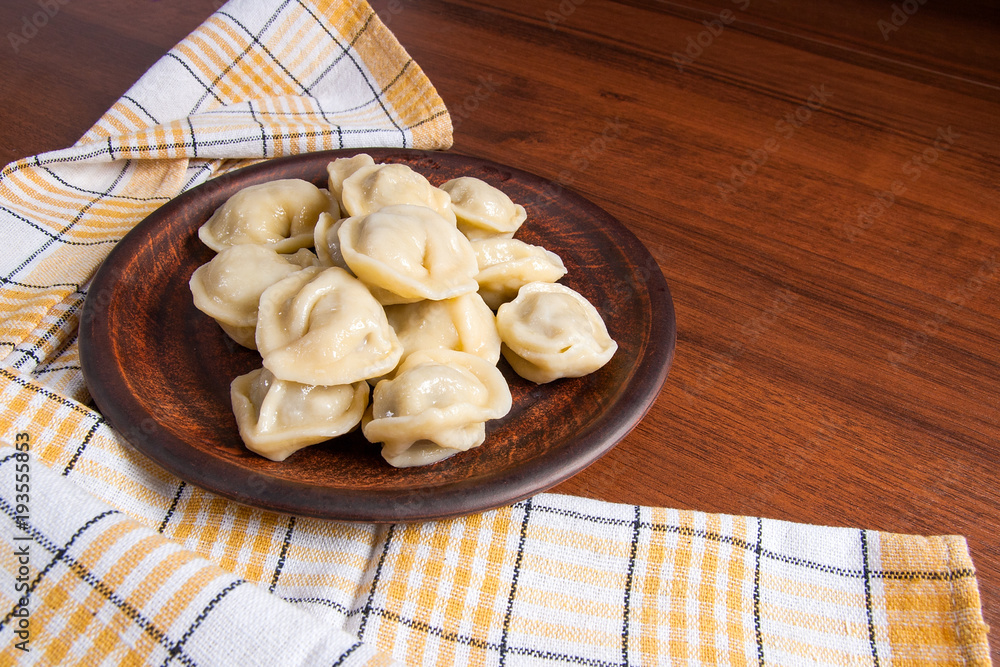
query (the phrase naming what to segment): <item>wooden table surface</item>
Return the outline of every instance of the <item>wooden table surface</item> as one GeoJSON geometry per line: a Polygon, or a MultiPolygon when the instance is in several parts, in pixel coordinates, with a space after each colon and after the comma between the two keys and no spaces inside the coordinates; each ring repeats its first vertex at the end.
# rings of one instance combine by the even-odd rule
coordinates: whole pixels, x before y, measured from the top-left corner
{"type": "MultiPolygon", "coordinates": [[[[661,395],[644,421],[605,458],[553,490],[607,500],[921,534],[966,535],[978,573],[985,620],[1000,628],[1000,490],[1000,334],[1000,18],[992,0],[815,0],[541,0],[379,0],[372,5],[440,91],[454,117],[456,150],[532,171],[578,191],[615,215],[640,238],[656,258],[672,290],[678,324],[676,359],[661,395]]],[[[72,144],[154,61],[222,4],[211,0],[6,0],[0,6],[1,162],[72,144]]]]}

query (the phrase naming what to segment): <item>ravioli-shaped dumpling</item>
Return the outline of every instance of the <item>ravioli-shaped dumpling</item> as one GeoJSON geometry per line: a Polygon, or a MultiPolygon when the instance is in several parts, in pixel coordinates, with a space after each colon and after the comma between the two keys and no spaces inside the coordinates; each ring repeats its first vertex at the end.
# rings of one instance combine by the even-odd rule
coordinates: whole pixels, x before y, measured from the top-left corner
{"type": "Polygon", "coordinates": [[[485,422],[506,415],[511,408],[512,398],[506,380],[494,364],[469,353],[451,350],[421,350],[406,357],[393,379],[382,380],[375,386],[371,405],[362,422],[363,433],[370,442],[382,443],[382,457],[394,467],[407,467],[430,464],[482,444],[485,440],[485,422]]]}
{"type": "Polygon", "coordinates": [[[194,270],[189,282],[195,306],[202,312],[216,320],[223,330],[240,345],[256,350],[255,335],[259,300],[263,291],[279,280],[305,267],[314,265],[318,260],[308,249],[301,249],[292,255],[278,253],[272,247],[253,245],[237,245],[225,248],[210,261],[194,270]]]}
{"type": "Polygon", "coordinates": [[[321,213],[314,230],[314,249],[320,265],[325,266],[337,266],[349,270],[340,250],[340,244],[338,236],[339,229],[343,220],[338,220],[328,213],[321,213]]]}
{"type": "Polygon", "coordinates": [[[208,246],[217,252],[229,246],[243,244],[269,245],[279,252],[291,252],[312,245],[314,227],[320,214],[325,211],[339,217],[339,206],[330,193],[304,180],[298,179],[282,179],[243,188],[224,203],[199,229],[199,238],[208,246]]]}
{"type": "Polygon", "coordinates": [[[489,237],[471,241],[476,254],[479,270],[476,278],[479,285],[479,293],[487,304],[495,310],[502,304],[516,298],[519,289],[524,285],[533,282],[556,282],[566,274],[567,270],[560,257],[554,253],[539,246],[531,245],[518,239],[499,237],[489,237]]]}
{"type": "Polygon", "coordinates": [[[540,385],[564,377],[578,377],[595,371],[607,363],[617,350],[617,344],[608,334],[605,323],[593,305],[577,292],[561,284],[535,282],[523,286],[514,300],[500,306],[497,312],[497,326],[503,344],[502,354],[517,374],[540,385]]]}
{"type": "Polygon", "coordinates": [[[231,385],[231,400],[240,435],[248,449],[273,461],[283,461],[294,452],[307,446],[320,443],[348,432],[360,423],[369,401],[369,388],[366,382],[334,386],[313,386],[276,379],[267,369],[258,369],[234,379],[231,385]]]}
{"type": "Polygon", "coordinates": [[[370,155],[361,153],[348,158],[339,158],[329,163],[327,167],[328,177],[328,187],[331,194],[336,198],[338,202],[342,202],[343,181],[363,167],[371,167],[375,165],[374,159],[370,155]]]}
{"type": "Polygon", "coordinates": [[[371,289],[373,295],[384,305],[413,302],[424,299],[442,300],[477,291],[478,264],[470,242],[456,227],[427,207],[410,205],[387,206],[371,214],[349,217],[341,223],[338,234],[342,256],[351,271],[371,289]]]}
{"type": "Polygon", "coordinates": [[[448,193],[434,186],[421,174],[402,164],[376,164],[368,166],[362,166],[342,182],[341,201],[348,216],[359,216],[374,212],[388,206],[407,204],[430,208],[455,225],[456,219],[448,193]]]}
{"type": "Polygon", "coordinates": [[[315,385],[350,384],[387,373],[396,367],[402,354],[402,347],[387,321],[384,310],[361,282],[339,267],[321,268],[311,267],[290,275],[265,290],[260,299],[256,340],[265,367],[280,379],[315,385]]]}
{"type": "Polygon", "coordinates": [[[452,179],[443,184],[440,188],[450,195],[453,209],[456,215],[458,228],[471,239],[495,236],[511,237],[526,219],[526,211],[522,205],[514,203],[506,193],[478,178],[465,176],[452,179]]]}
{"type": "Polygon", "coordinates": [[[437,301],[424,300],[415,303],[386,306],[385,311],[389,322],[404,348],[404,357],[418,350],[427,349],[448,349],[467,352],[480,357],[495,365],[500,359],[500,341],[493,312],[478,294],[470,293],[455,298],[437,301]]]}

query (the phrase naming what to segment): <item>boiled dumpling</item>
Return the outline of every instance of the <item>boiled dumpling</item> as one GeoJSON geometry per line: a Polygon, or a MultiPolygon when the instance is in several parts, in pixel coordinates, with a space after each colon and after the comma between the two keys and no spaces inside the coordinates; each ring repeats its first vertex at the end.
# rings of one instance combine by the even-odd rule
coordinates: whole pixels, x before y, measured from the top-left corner
{"type": "Polygon", "coordinates": [[[368,214],[345,219],[340,226],[338,234],[342,256],[353,273],[369,287],[376,298],[385,305],[413,302],[424,299],[441,300],[477,291],[478,264],[470,242],[453,225],[429,208],[410,205],[396,205],[368,214]]]}
{"type": "Polygon", "coordinates": [[[500,237],[490,237],[471,241],[476,254],[479,270],[476,278],[479,285],[479,293],[487,304],[495,310],[502,304],[515,298],[520,287],[531,282],[556,282],[565,275],[567,271],[560,257],[554,253],[539,246],[534,246],[517,239],[500,237]]]}
{"type": "Polygon", "coordinates": [[[503,345],[502,354],[518,375],[539,384],[565,377],[578,377],[597,370],[609,361],[617,349],[617,345],[608,334],[605,323],[593,305],[577,292],[561,284],[536,282],[523,286],[514,300],[501,306],[497,313],[497,325],[503,345]]]}
{"type": "Polygon", "coordinates": [[[321,213],[314,230],[314,249],[320,265],[325,266],[338,266],[349,270],[341,252],[338,234],[340,226],[343,220],[338,220],[328,213],[321,213]]]}
{"type": "Polygon", "coordinates": [[[512,406],[510,390],[502,374],[494,364],[472,354],[451,350],[422,350],[407,356],[393,379],[382,380],[375,386],[371,405],[362,422],[363,433],[370,442],[382,443],[382,457],[394,467],[408,467],[432,463],[477,446],[485,442],[485,422],[506,415],[512,406]]]}
{"type": "Polygon", "coordinates": [[[331,194],[336,198],[338,202],[342,202],[342,192],[344,180],[363,167],[371,167],[375,165],[373,158],[369,154],[361,153],[348,158],[339,158],[330,162],[327,167],[328,179],[328,187],[331,194]]]}
{"type": "Polygon", "coordinates": [[[231,385],[231,399],[240,434],[248,449],[273,461],[282,461],[299,449],[328,440],[348,432],[359,424],[369,402],[369,388],[366,382],[334,386],[313,386],[276,379],[267,369],[258,369],[234,379],[231,385]]]}
{"type": "Polygon", "coordinates": [[[216,320],[223,330],[239,344],[256,350],[255,335],[260,295],[273,283],[305,267],[316,264],[316,258],[309,250],[301,249],[292,255],[280,254],[270,247],[254,245],[236,245],[224,249],[209,262],[195,269],[189,282],[195,306],[202,312],[216,320]]]}
{"type": "Polygon", "coordinates": [[[344,180],[342,184],[341,200],[347,215],[358,216],[374,212],[387,206],[406,204],[428,207],[455,225],[456,217],[451,205],[450,195],[442,190],[433,186],[424,176],[404,164],[375,164],[367,166],[362,166],[344,180]]]}
{"type": "Polygon", "coordinates": [[[513,405],[510,389],[497,364],[502,353],[516,373],[537,384],[590,373],[606,364],[618,350],[597,310],[580,294],[556,282],[567,273],[557,254],[513,238],[527,211],[494,186],[472,176],[453,179],[439,188],[405,164],[377,164],[365,153],[328,163],[328,191],[295,178],[245,188],[232,197],[199,229],[199,237],[219,255],[193,274],[190,283],[197,307],[214,318],[232,338],[259,351],[263,367],[233,380],[230,393],[241,436],[249,450],[279,462],[299,449],[340,436],[360,425],[367,440],[381,444],[382,458],[395,467],[426,465],[483,444],[488,421],[506,416],[513,405]]]}
{"type": "Polygon", "coordinates": [[[339,267],[321,269],[313,267],[288,276],[265,290],[260,299],[256,340],[265,367],[280,379],[315,385],[349,384],[387,373],[397,366],[402,354],[402,347],[388,323],[383,309],[361,282],[339,267]]]}
{"type": "Polygon", "coordinates": [[[325,211],[340,218],[339,205],[328,192],[302,179],[284,179],[246,187],[228,199],[199,229],[199,238],[208,246],[217,252],[229,246],[243,244],[267,245],[280,252],[292,252],[312,245],[314,227],[320,214],[325,211]]]}
{"type": "Polygon", "coordinates": [[[496,327],[494,314],[478,294],[470,293],[455,298],[437,301],[424,300],[415,303],[386,306],[385,310],[388,320],[404,349],[404,356],[421,349],[447,349],[468,352],[496,364],[500,357],[500,339],[496,327]]]}
{"type": "Polygon", "coordinates": [[[504,192],[480,179],[473,177],[460,177],[448,181],[441,186],[442,190],[449,193],[457,220],[458,228],[471,239],[495,236],[511,237],[526,219],[526,211],[522,205],[516,204],[504,192]]]}

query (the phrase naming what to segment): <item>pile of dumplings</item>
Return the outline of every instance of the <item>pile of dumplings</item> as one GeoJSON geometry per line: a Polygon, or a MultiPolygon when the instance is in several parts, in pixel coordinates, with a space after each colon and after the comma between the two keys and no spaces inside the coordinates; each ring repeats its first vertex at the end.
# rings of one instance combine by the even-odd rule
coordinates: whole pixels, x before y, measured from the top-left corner
{"type": "Polygon", "coordinates": [[[484,443],[487,421],[505,416],[512,406],[511,390],[497,365],[502,354],[517,374],[538,384],[588,374],[607,364],[617,349],[599,313],[582,295],[557,282],[567,271],[558,255],[513,237],[528,215],[503,192],[478,178],[458,177],[435,188],[423,175],[403,164],[377,163],[367,154],[333,160],[328,166],[328,190],[299,179],[278,180],[244,188],[229,199],[198,229],[199,238],[217,254],[194,272],[189,282],[196,308],[214,319],[236,343],[259,352],[263,366],[231,382],[232,406],[241,438],[249,450],[277,462],[299,450],[360,428],[369,442],[380,444],[383,458],[394,467],[425,466],[484,443]]]}

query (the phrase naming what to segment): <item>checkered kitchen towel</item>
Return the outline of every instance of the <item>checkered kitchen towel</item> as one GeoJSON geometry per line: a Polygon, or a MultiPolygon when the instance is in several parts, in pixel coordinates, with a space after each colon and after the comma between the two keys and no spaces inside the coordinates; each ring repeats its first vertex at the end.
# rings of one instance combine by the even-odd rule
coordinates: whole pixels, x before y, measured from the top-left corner
{"type": "Polygon", "coordinates": [[[973,567],[962,537],[916,537],[606,503],[547,493],[486,514],[416,525],[349,525],[275,514],[237,505],[174,478],[135,452],[90,407],[80,373],[75,331],[89,278],[117,240],[153,209],[188,188],[249,161],[308,150],[384,145],[447,149],[451,141],[451,120],[432,85],[363,1],[232,1],[162,59],[74,147],[13,163],[0,174],[0,223],[6,246],[0,267],[0,664],[214,665],[485,664],[645,665],[658,663],[795,664],[990,663],[973,567]]]}

